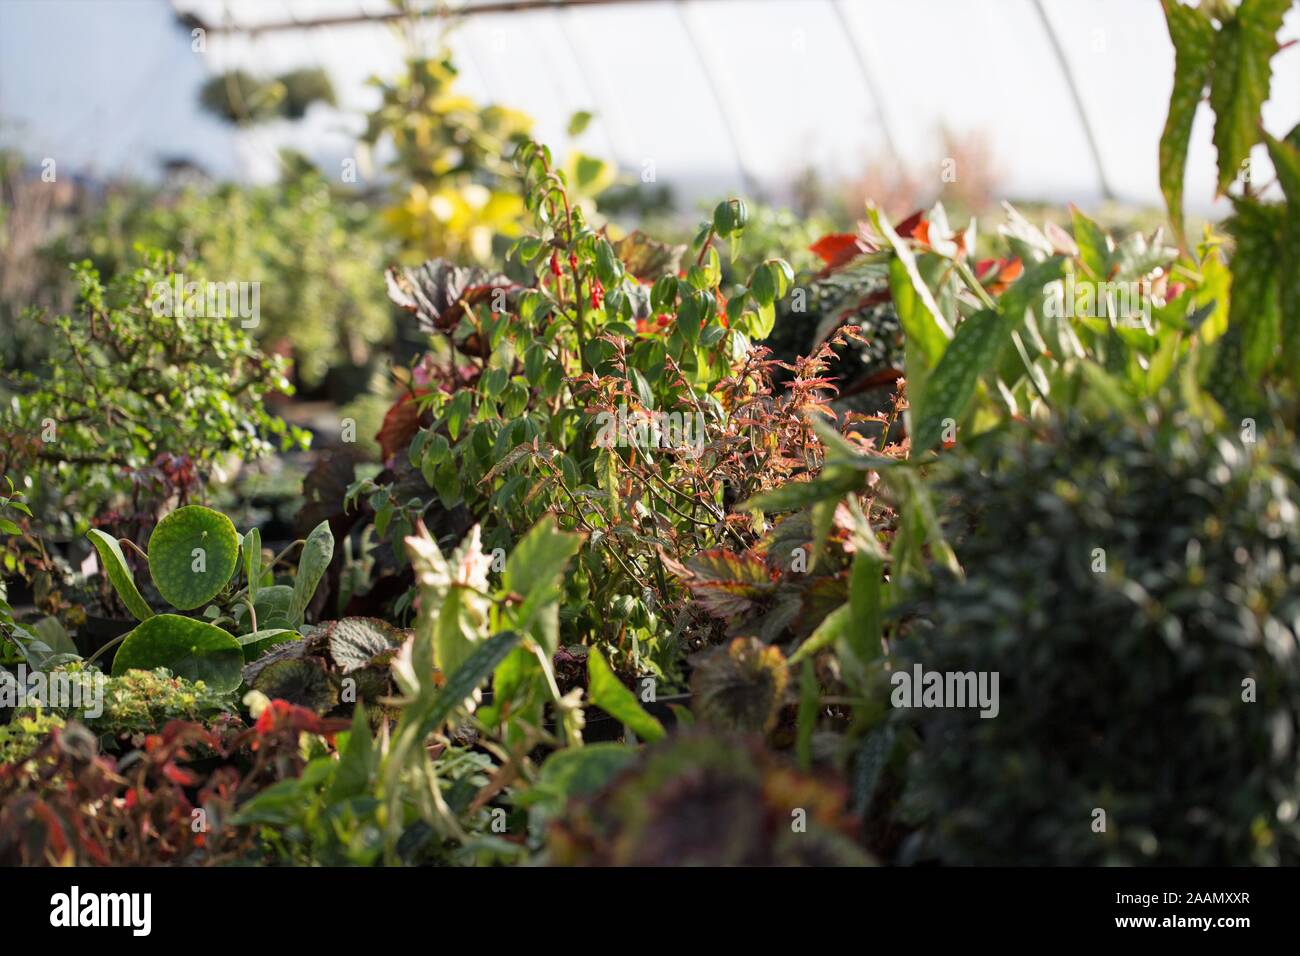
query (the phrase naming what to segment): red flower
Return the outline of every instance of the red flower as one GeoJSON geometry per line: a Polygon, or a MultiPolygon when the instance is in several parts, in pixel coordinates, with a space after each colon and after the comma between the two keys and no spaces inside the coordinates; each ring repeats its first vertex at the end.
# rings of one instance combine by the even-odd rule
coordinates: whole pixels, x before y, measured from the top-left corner
{"type": "Polygon", "coordinates": [[[593,279],[593,287],[591,293],[591,305],[593,309],[598,309],[602,307],[604,296],[604,290],[599,278],[593,279]]]}
{"type": "Polygon", "coordinates": [[[549,263],[550,272],[557,278],[561,276],[561,269],[558,258],[557,253],[552,253],[549,263]]]}

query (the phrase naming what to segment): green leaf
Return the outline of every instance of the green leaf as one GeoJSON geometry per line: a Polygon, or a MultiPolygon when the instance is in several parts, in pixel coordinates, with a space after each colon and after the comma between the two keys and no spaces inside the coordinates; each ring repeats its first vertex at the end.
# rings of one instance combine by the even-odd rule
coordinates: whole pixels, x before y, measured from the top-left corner
{"type": "Polygon", "coordinates": [[[250,662],[258,658],[267,650],[274,645],[288,641],[301,639],[301,635],[297,631],[287,628],[266,628],[247,634],[237,636],[236,641],[242,647],[245,662],[250,662]]]}
{"type": "MultiPolygon", "coordinates": [[[[1245,375],[1249,381],[1256,381],[1272,367],[1281,336],[1281,314],[1278,294],[1281,277],[1278,261],[1283,208],[1243,199],[1234,201],[1235,215],[1224,225],[1237,244],[1232,261],[1232,281],[1229,310],[1229,330],[1236,329],[1240,335],[1241,363],[1235,372],[1245,375]]],[[[1225,357],[1232,350],[1224,350],[1225,357]]]]}
{"type": "Polygon", "coordinates": [[[114,656],[112,676],[120,676],[130,670],[150,670],[163,666],[175,675],[194,681],[202,680],[212,689],[222,692],[234,691],[241,684],[244,661],[243,649],[235,638],[220,628],[194,619],[170,614],[159,614],[141,623],[127,635],[114,656]]]}
{"type": "Polygon", "coordinates": [[[76,645],[68,634],[66,629],[57,617],[47,616],[31,626],[31,630],[40,641],[55,655],[63,654],[70,655],[75,658],[80,657],[80,653],[76,645]]]}
{"type": "Polygon", "coordinates": [[[883,555],[860,548],[855,555],[850,569],[849,600],[851,625],[845,634],[847,645],[860,662],[866,663],[879,657],[882,652],[883,614],[883,555]]]}
{"type": "Polygon", "coordinates": [[[634,694],[624,686],[610,669],[599,649],[593,646],[588,653],[589,697],[592,703],[628,727],[640,739],[650,743],[665,737],[665,731],[661,723],[641,707],[634,694]]]}
{"type": "Polygon", "coordinates": [[[818,477],[809,481],[791,481],[777,488],[763,492],[735,506],[736,512],[757,509],[767,512],[778,512],[798,510],[824,500],[838,499],[848,492],[861,489],[866,484],[863,476],[857,469],[840,464],[825,467],[818,477]]]}
{"type": "Polygon", "coordinates": [[[800,694],[796,725],[796,751],[799,768],[806,773],[812,768],[812,735],[816,728],[816,721],[820,703],[820,686],[817,678],[813,661],[806,660],[801,669],[800,694]]]}
{"type": "Polygon", "coordinates": [[[328,521],[323,521],[313,529],[305,541],[293,587],[293,594],[289,610],[290,626],[297,627],[302,624],[305,611],[333,556],[334,540],[328,521]]]}
{"type": "Polygon", "coordinates": [[[420,730],[418,736],[422,738],[442,724],[492,673],[523,637],[518,632],[504,631],[478,644],[436,693],[423,713],[418,714],[420,730]]]}
{"type": "Polygon", "coordinates": [[[1295,136],[1300,126],[1293,131],[1297,144],[1286,141],[1279,141],[1265,134],[1265,139],[1287,202],[1280,231],[1280,241],[1277,248],[1281,336],[1285,366],[1292,381],[1300,385],[1300,136],[1295,136]]]}
{"type": "Polygon", "coordinates": [[[243,538],[242,546],[245,574],[247,582],[247,590],[251,597],[261,585],[262,563],[260,529],[252,528],[243,538]]]}
{"type": "Polygon", "coordinates": [[[193,505],[180,508],[164,517],[155,528],[148,543],[148,556],[151,575],[160,593],[174,608],[189,610],[198,607],[215,597],[229,582],[236,569],[241,540],[229,518],[208,508],[193,505]]]}
{"type": "Polygon", "coordinates": [[[1160,185],[1179,245],[1185,245],[1183,209],[1182,203],[1187,153],[1193,121],[1205,87],[1210,78],[1215,34],[1211,21],[1200,9],[1186,6],[1176,0],[1162,0],[1171,39],[1175,49],[1175,73],[1168,115],[1159,145],[1160,185]]]}
{"type": "MultiPolygon", "coordinates": [[[[258,589],[253,597],[258,629],[265,630],[279,628],[290,629],[289,618],[294,589],[286,585],[275,585],[258,589]]],[[[237,604],[235,612],[237,619],[243,620],[246,615],[246,608],[237,604]]],[[[252,623],[250,618],[246,623],[249,628],[252,623]]]]}
{"type": "Polygon", "coordinates": [[[992,366],[1009,332],[1009,327],[1000,314],[991,310],[982,310],[964,321],[958,328],[955,337],[944,352],[927,383],[922,407],[916,413],[916,423],[910,454],[915,457],[937,446],[943,434],[945,420],[951,419],[954,424],[961,422],[973,396],[980,376],[992,366]]]}
{"type": "Polygon", "coordinates": [[[1084,265],[1092,274],[1092,278],[1098,281],[1107,281],[1110,277],[1110,270],[1109,266],[1111,251],[1108,237],[1098,224],[1075,207],[1071,206],[1072,223],[1075,242],[1079,249],[1080,258],[1084,265]]]}
{"type": "Polygon", "coordinates": [[[1210,101],[1215,114],[1214,142],[1218,153],[1218,191],[1223,194],[1237,177],[1242,163],[1257,140],[1262,106],[1269,96],[1271,58],[1278,50],[1277,34],[1285,14],[1294,0],[1243,0],[1232,19],[1222,24],[1215,39],[1213,76],[1211,80],[1210,101]]]}
{"type": "Polygon", "coordinates": [[[867,214],[875,229],[891,243],[896,257],[890,262],[890,287],[899,320],[909,340],[915,342],[930,365],[937,362],[953,332],[951,325],[942,313],[932,293],[921,275],[909,245],[900,237],[878,209],[869,206],[867,214]]]}
{"type": "Polygon", "coordinates": [[[454,441],[458,438],[460,431],[472,409],[473,393],[467,390],[462,390],[455,395],[448,407],[445,416],[449,437],[454,441]]]}
{"type": "Polygon", "coordinates": [[[326,803],[331,805],[366,792],[372,772],[375,752],[364,705],[358,702],[346,743],[341,753],[335,773],[326,797],[326,803]]]}
{"type": "Polygon", "coordinates": [[[552,812],[559,812],[569,799],[594,793],[604,787],[614,776],[633,762],[637,752],[635,748],[619,743],[606,742],[567,748],[554,752],[543,764],[536,783],[518,797],[518,803],[523,806],[542,804],[552,812]]]}
{"type": "Polygon", "coordinates": [[[556,527],[554,516],[548,513],[519,541],[508,558],[503,572],[502,583],[505,590],[530,598],[535,594],[557,588],[568,562],[581,546],[583,535],[576,533],[559,531],[556,527]]]}
{"type": "Polygon", "coordinates": [[[118,541],[106,533],[98,529],[92,529],[86,534],[96,549],[109,581],[131,614],[141,621],[153,616],[153,612],[138,590],[118,541]]]}
{"type": "Polygon", "coordinates": [[[567,126],[567,134],[571,137],[577,137],[584,132],[593,118],[594,114],[588,111],[581,110],[572,114],[567,126]]]}
{"type": "Polygon", "coordinates": [[[788,659],[788,664],[792,666],[835,644],[839,638],[847,633],[852,621],[852,613],[850,603],[845,603],[826,616],[813,632],[795,651],[788,659]]]}
{"type": "Polygon", "coordinates": [[[853,792],[853,812],[864,815],[869,808],[885,769],[895,750],[899,737],[897,723],[891,720],[873,729],[865,738],[857,756],[853,792]]]}

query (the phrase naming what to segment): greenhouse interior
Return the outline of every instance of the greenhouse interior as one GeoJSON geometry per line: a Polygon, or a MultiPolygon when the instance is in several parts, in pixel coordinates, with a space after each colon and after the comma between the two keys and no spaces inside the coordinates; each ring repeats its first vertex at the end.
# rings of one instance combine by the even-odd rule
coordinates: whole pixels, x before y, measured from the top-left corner
{"type": "MultiPolygon", "coordinates": [[[[1024,868],[1085,871],[1098,899],[1071,912],[1102,925],[1251,926],[1245,893],[1133,895],[1117,874],[1145,867],[1225,867],[1224,891],[1300,859],[1300,2],[1256,0],[0,0],[0,864],[81,870],[84,895],[51,901],[50,926],[98,926],[91,873],[345,867],[857,868],[883,872],[998,868],[989,894],[1024,868]]],[[[1053,877],[1022,876],[1015,891],[1050,893],[1053,877]]]]}

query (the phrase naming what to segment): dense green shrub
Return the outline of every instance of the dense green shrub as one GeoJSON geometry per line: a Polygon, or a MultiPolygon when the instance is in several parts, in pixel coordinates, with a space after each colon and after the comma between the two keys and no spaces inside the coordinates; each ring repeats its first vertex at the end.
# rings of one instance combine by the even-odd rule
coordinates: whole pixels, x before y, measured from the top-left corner
{"type": "Polygon", "coordinates": [[[132,268],[105,281],[88,261],[74,267],[80,291],[77,309],[69,316],[35,316],[46,333],[49,357],[38,373],[9,376],[15,393],[0,411],[0,464],[6,472],[28,476],[36,482],[30,505],[51,525],[84,529],[97,508],[130,502],[143,513],[150,499],[178,494],[182,501],[199,491],[207,473],[236,459],[252,460],[275,450],[307,446],[307,434],[270,414],[261,401],[272,393],[291,393],[283,359],[262,353],[230,312],[198,308],[177,316],[189,303],[167,301],[176,284],[201,286],[194,276],[181,276],[169,258],[156,251],[143,251],[132,268]]]}
{"type": "Polygon", "coordinates": [[[1300,861],[1300,761],[1295,740],[1300,723],[1300,670],[1296,646],[1300,604],[1300,457],[1293,444],[1275,447],[1205,431],[1192,422],[1173,418],[1153,427],[1069,420],[1007,438],[961,460],[944,488],[960,508],[953,536],[966,579],[942,576],[919,596],[920,619],[895,646],[901,668],[1000,674],[1000,714],[982,720],[973,709],[913,710],[922,737],[911,796],[928,819],[929,850],[947,863],[1293,864],[1300,861]],[[1105,810],[1105,831],[1095,832],[1096,809],[1105,810]]]}

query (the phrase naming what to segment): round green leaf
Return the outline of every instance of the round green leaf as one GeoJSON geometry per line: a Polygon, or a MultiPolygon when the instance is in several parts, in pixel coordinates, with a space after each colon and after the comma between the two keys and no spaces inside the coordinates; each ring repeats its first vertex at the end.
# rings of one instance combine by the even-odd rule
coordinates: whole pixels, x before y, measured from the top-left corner
{"type": "Polygon", "coordinates": [[[230,581],[237,565],[240,539],[231,521],[224,515],[200,506],[186,506],[172,512],[161,520],[148,541],[148,556],[151,575],[160,593],[174,607],[184,610],[196,608],[210,600],[230,581]]]}
{"type": "Polygon", "coordinates": [[[129,633],[115,655],[112,671],[113,676],[120,676],[131,669],[150,670],[163,666],[176,675],[195,681],[202,680],[211,688],[222,692],[235,690],[241,684],[244,659],[243,650],[234,637],[218,627],[190,618],[169,614],[160,614],[147,619],[129,633]]]}

